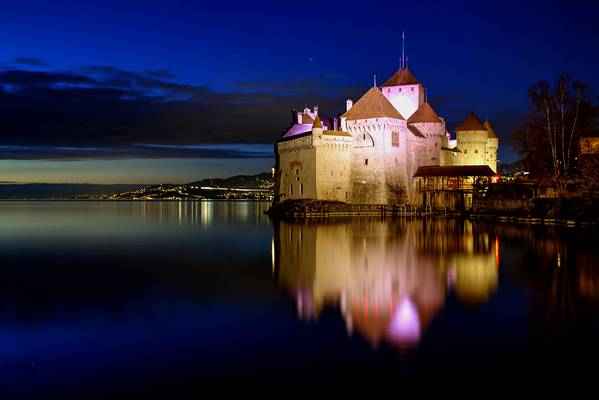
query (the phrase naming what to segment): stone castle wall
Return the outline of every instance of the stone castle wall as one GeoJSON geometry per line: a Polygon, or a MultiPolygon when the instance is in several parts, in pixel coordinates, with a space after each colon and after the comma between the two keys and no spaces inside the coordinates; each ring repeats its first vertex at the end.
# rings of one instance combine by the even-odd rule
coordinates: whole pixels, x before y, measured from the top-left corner
{"type": "Polygon", "coordinates": [[[408,166],[407,153],[408,145],[406,137],[408,133],[404,121],[395,120],[386,118],[355,121],[348,121],[347,126],[354,139],[354,145],[351,157],[351,174],[350,178],[351,194],[350,201],[355,204],[397,204],[405,201],[404,197],[408,192],[408,166]]]}
{"type": "Polygon", "coordinates": [[[457,132],[457,147],[461,150],[460,159],[461,165],[486,165],[486,149],[488,132],[485,130],[476,131],[457,132]]]}
{"type": "Polygon", "coordinates": [[[321,135],[320,139],[315,138],[316,158],[315,170],[317,171],[316,176],[317,198],[323,200],[332,200],[348,202],[350,198],[350,161],[353,145],[353,141],[352,137],[343,136],[321,135]]]}
{"type": "Polygon", "coordinates": [[[281,201],[289,199],[317,199],[316,180],[316,171],[314,167],[316,164],[316,152],[312,145],[312,135],[302,137],[287,141],[278,142],[279,163],[280,173],[279,197],[281,201]]]}

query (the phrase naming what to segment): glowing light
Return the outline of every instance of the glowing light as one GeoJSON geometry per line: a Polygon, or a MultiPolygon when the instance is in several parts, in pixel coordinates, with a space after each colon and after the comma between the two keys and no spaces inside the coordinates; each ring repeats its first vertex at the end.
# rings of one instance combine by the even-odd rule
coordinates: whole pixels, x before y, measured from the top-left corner
{"type": "Polygon", "coordinates": [[[498,270],[499,266],[499,240],[498,236],[496,236],[495,241],[495,257],[496,267],[498,270]]]}
{"type": "Polygon", "coordinates": [[[272,271],[273,277],[275,274],[275,244],[274,239],[273,237],[271,244],[271,253],[272,267],[272,271]]]}
{"type": "Polygon", "coordinates": [[[405,298],[399,305],[392,318],[389,333],[390,337],[400,345],[402,346],[411,347],[416,345],[420,341],[421,331],[420,322],[417,309],[413,303],[409,298],[405,298]]]}

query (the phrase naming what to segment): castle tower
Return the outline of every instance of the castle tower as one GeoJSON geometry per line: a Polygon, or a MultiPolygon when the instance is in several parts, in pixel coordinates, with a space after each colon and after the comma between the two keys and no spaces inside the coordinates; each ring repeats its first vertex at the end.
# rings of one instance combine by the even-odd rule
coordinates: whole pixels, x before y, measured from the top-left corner
{"type": "Polygon", "coordinates": [[[407,68],[401,68],[386,81],[382,86],[382,93],[388,100],[404,118],[409,118],[420,106],[424,101],[424,87],[407,68]]]}
{"type": "Polygon", "coordinates": [[[472,111],[468,115],[455,129],[457,138],[457,148],[461,151],[462,165],[487,165],[486,150],[488,135],[487,129],[476,115],[472,111]]]}
{"type": "Polygon", "coordinates": [[[408,128],[414,130],[425,138],[425,144],[422,148],[421,154],[418,155],[419,161],[419,166],[424,165],[441,165],[441,149],[445,135],[445,123],[432,108],[429,103],[425,101],[420,106],[416,112],[408,119],[408,128]]]}
{"type": "Polygon", "coordinates": [[[395,204],[405,202],[409,193],[408,182],[406,122],[402,116],[381,92],[379,88],[373,87],[342,116],[348,131],[353,136],[353,149],[351,159],[351,175],[350,179],[351,193],[350,202],[357,204],[395,204]]]}

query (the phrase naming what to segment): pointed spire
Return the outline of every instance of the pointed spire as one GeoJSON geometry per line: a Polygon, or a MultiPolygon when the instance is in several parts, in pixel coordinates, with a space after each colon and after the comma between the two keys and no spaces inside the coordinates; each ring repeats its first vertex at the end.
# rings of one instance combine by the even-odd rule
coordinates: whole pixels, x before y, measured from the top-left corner
{"type": "Polygon", "coordinates": [[[402,31],[402,55],[400,69],[404,69],[405,67],[405,34],[403,30],[402,31]]]}
{"type": "Polygon", "coordinates": [[[314,121],[312,128],[313,129],[317,128],[318,129],[322,129],[323,127],[322,123],[321,122],[320,117],[317,115],[314,121]]]}
{"type": "Polygon", "coordinates": [[[376,87],[377,87],[376,74],[374,74],[373,79],[373,86],[376,87]]]}

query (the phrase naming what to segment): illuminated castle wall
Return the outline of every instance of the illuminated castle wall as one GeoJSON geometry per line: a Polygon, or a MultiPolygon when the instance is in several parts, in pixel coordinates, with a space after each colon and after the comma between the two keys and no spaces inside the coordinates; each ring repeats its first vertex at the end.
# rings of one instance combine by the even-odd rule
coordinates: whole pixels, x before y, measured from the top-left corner
{"type": "Polygon", "coordinates": [[[346,104],[346,112],[338,118],[323,118],[317,107],[294,113],[292,126],[281,136],[276,145],[277,158],[276,173],[277,200],[298,199],[334,200],[357,204],[401,204],[412,203],[414,194],[413,176],[419,166],[487,165],[495,172],[497,168],[498,139],[489,122],[482,123],[472,112],[456,129],[456,139],[452,140],[443,121],[426,100],[424,87],[407,68],[401,68],[380,87],[373,86],[355,104],[349,99],[346,104]]]}

